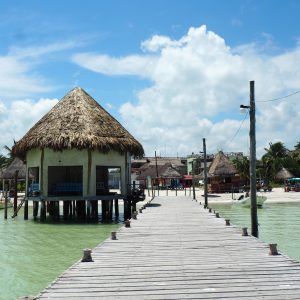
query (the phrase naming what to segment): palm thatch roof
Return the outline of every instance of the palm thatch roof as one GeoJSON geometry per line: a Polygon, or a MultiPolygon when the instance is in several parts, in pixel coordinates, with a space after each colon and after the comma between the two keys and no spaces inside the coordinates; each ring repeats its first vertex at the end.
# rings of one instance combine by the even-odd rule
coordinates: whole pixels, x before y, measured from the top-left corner
{"type": "Polygon", "coordinates": [[[50,148],[55,150],[72,149],[70,148],[98,150],[104,153],[113,150],[123,153],[127,151],[136,156],[142,156],[144,152],[142,145],[115,119],[86,92],[81,88],[77,87],[71,91],[65,96],[39,121],[31,128],[21,140],[17,142],[13,148],[13,154],[19,157],[24,158],[27,151],[34,148],[50,148]]]}
{"type": "Polygon", "coordinates": [[[26,177],[26,166],[21,159],[17,158],[14,158],[13,160],[7,168],[1,170],[0,175],[0,179],[14,179],[16,171],[18,171],[18,178],[21,179],[25,179],[26,177]]]}
{"type": "Polygon", "coordinates": [[[137,177],[137,180],[143,180],[147,178],[149,176],[152,178],[157,178],[157,173],[159,178],[163,178],[167,179],[174,178],[181,178],[182,176],[178,170],[170,163],[166,163],[166,164],[157,166],[157,171],[156,170],[156,166],[152,164],[148,164],[140,169],[140,173],[137,177]]]}
{"type": "Polygon", "coordinates": [[[238,173],[235,167],[232,162],[228,159],[222,151],[219,151],[219,153],[215,155],[215,156],[212,162],[209,167],[208,171],[208,175],[211,177],[212,176],[230,176],[234,175],[238,173]]]}
{"type": "Polygon", "coordinates": [[[275,178],[279,180],[282,180],[294,177],[294,176],[290,171],[283,167],[276,175],[275,178]]]}

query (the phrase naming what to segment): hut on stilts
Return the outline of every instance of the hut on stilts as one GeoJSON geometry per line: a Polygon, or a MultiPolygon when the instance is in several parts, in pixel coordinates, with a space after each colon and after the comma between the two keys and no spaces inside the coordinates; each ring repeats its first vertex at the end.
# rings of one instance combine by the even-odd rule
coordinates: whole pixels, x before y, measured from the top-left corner
{"type": "Polygon", "coordinates": [[[240,183],[240,176],[232,162],[228,159],[222,151],[219,151],[215,156],[207,171],[208,179],[208,193],[218,193],[231,192],[239,187],[240,183]]]}
{"type": "Polygon", "coordinates": [[[98,201],[101,200],[102,208],[102,219],[108,221],[112,219],[113,201],[115,205],[115,213],[118,218],[119,212],[118,200],[123,198],[125,219],[130,216],[131,206],[129,198],[130,192],[131,156],[142,157],[144,153],[142,145],[115,119],[86,92],[79,87],[72,90],[64,97],[13,146],[13,154],[23,160],[26,164],[26,194],[25,209],[29,201],[33,201],[33,214],[35,219],[40,211],[40,221],[45,220],[47,212],[56,220],[60,215],[60,202],[62,202],[64,219],[91,220],[98,221],[98,201]]]}

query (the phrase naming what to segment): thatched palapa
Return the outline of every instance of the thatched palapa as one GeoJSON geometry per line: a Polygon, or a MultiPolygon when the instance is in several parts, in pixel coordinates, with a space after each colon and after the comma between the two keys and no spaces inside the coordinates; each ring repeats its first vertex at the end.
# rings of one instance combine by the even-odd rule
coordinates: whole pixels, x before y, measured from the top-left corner
{"type": "Polygon", "coordinates": [[[237,173],[237,171],[233,164],[230,161],[221,150],[215,157],[212,162],[208,170],[209,177],[210,176],[228,176],[233,175],[237,173]]]}
{"type": "Polygon", "coordinates": [[[18,171],[18,178],[21,179],[25,179],[26,177],[26,167],[22,160],[16,157],[13,160],[5,169],[3,169],[0,175],[0,178],[3,179],[14,179],[15,177],[16,171],[18,171]]]}
{"type": "Polygon", "coordinates": [[[230,192],[234,189],[238,189],[240,182],[240,177],[236,169],[232,163],[225,155],[221,150],[214,158],[208,170],[208,179],[209,177],[208,191],[211,193],[230,192]]]}
{"type": "Polygon", "coordinates": [[[276,180],[281,180],[283,181],[289,178],[295,177],[294,176],[290,171],[283,167],[282,167],[280,171],[276,174],[276,177],[275,175],[276,180]]]}
{"type": "Polygon", "coordinates": [[[74,89],[70,92],[61,100],[39,121],[33,126],[21,140],[17,142],[13,149],[13,154],[24,159],[28,150],[36,148],[49,148],[55,150],[59,150],[75,148],[80,150],[85,149],[98,150],[103,153],[114,150],[120,153],[128,152],[135,156],[142,156],[144,152],[142,145],[115,119],[106,111],[87,93],[79,87],[74,89]]]}

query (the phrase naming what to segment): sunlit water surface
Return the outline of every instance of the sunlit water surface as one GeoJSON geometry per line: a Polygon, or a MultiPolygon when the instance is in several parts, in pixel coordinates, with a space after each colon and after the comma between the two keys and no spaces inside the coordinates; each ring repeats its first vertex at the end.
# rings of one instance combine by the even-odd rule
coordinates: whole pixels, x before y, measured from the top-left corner
{"type": "MultiPolygon", "coordinates": [[[[0,251],[1,255],[0,272],[0,299],[15,299],[21,296],[36,295],[67,268],[80,259],[84,248],[93,248],[109,236],[110,232],[118,228],[121,224],[105,225],[101,224],[55,223],[42,223],[31,220],[24,221],[22,209],[16,219],[3,220],[3,209],[0,213],[0,251]]],[[[291,257],[300,261],[300,203],[288,203],[284,204],[265,204],[263,208],[258,210],[259,238],[268,243],[277,243],[279,250],[291,257]]],[[[230,219],[232,224],[241,227],[248,227],[250,233],[250,209],[231,204],[211,204],[210,207],[219,211],[221,216],[230,219]]],[[[11,208],[8,215],[12,215],[11,208]]]]}
{"type": "Polygon", "coordinates": [[[66,269],[82,257],[82,249],[87,248],[93,248],[109,236],[111,231],[118,228],[119,224],[108,225],[100,224],[58,223],[42,223],[31,220],[23,221],[23,211],[21,210],[18,217],[14,219],[11,218],[12,212],[10,208],[8,215],[8,219],[4,221],[4,211],[0,210],[0,293],[0,299],[6,300],[15,299],[22,296],[36,295],[66,269]]]}
{"type": "MultiPolygon", "coordinates": [[[[279,250],[290,257],[300,261],[300,203],[265,203],[262,209],[258,209],[259,234],[259,238],[267,243],[277,243],[279,250]]],[[[248,227],[248,232],[251,233],[251,215],[250,208],[246,208],[236,204],[211,204],[210,207],[220,212],[221,217],[228,218],[232,224],[242,227],[248,227]]]]}

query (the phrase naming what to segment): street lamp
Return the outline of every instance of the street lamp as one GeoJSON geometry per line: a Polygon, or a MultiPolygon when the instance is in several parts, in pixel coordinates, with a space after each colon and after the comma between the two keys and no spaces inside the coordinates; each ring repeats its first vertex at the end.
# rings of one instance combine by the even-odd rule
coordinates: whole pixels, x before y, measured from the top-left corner
{"type": "Polygon", "coordinates": [[[258,237],[258,221],[257,212],[256,189],[256,138],[255,121],[255,110],[254,87],[254,81],[250,81],[250,106],[240,105],[240,109],[249,109],[250,123],[250,130],[249,134],[250,138],[250,187],[251,207],[251,234],[256,237],[258,237]]]}

